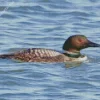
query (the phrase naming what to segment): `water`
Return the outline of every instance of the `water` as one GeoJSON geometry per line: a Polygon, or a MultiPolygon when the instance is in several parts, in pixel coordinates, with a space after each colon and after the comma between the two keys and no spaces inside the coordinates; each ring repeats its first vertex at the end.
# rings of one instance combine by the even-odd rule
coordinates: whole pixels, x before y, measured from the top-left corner
{"type": "MultiPolygon", "coordinates": [[[[62,50],[62,46],[64,42],[70,35],[79,34],[85,35],[91,40],[95,42],[100,43],[100,10],[100,1],[98,0],[41,0],[1,0],[0,3],[0,54],[6,53],[13,52],[19,49],[26,48],[48,48],[58,50],[62,50]]],[[[39,63],[25,63],[27,62],[20,63],[10,60],[5,59],[5,60],[0,59],[0,100],[100,100],[100,55],[99,48],[89,48],[81,52],[84,53],[88,56],[90,61],[79,64],[73,64],[73,67],[70,67],[70,65],[62,63],[49,64],[39,63]]]]}

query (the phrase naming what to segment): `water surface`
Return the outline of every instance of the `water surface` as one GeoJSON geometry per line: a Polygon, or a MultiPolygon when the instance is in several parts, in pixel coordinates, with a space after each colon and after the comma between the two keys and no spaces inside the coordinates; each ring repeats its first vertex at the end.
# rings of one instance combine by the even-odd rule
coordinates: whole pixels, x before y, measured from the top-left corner
{"type": "MultiPolygon", "coordinates": [[[[1,0],[0,3],[0,54],[13,52],[17,51],[13,48],[48,48],[58,50],[62,50],[62,46],[65,40],[70,36],[76,34],[86,35],[89,39],[95,42],[100,43],[100,5],[100,1],[98,0],[41,0],[4,0],[6,1],[1,0]]],[[[41,63],[25,63],[27,62],[20,63],[10,60],[6,59],[4,60],[0,59],[0,100],[100,100],[100,53],[99,48],[89,48],[81,52],[85,54],[89,57],[89,62],[85,62],[80,64],[74,64],[73,67],[68,67],[70,66],[63,63],[47,64],[41,63]]]]}

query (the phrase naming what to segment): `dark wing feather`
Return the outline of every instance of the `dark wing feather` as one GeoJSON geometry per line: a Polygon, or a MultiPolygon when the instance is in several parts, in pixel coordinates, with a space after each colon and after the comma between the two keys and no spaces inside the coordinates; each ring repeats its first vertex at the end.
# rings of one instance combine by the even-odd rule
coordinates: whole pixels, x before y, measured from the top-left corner
{"type": "Polygon", "coordinates": [[[58,57],[58,58],[56,57],[60,55],[62,54],[53,50],[47,49],[43,49],[39,48],[41,49],[37,48],[31,48],[33,49],[29,49],[22,51],[19,52],[14,54],[11,58],[12,58],[24,61],[29,61],[27,62],[31,61],[29,62],[36,62],[34,61],[39,62],[43,62],[41,61],[46,62],[53,60],[52,61],[54,60],[60,58],[58,57]]]}

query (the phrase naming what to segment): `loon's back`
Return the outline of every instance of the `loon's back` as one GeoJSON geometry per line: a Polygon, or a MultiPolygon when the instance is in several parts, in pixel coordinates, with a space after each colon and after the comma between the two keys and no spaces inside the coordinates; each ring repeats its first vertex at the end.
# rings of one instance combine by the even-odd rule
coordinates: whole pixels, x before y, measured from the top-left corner
{"type": "Polygon", "coordinates": [[[2,59],[7,58],[14,59],[27,62],[65,62],[65,60],[69,60],[71,59],[67,57],[63,54],[62,54],[59,52],[53,50],[40,48],[31,48],[33,49],[29,49],[17,52],[17,53],[8,54],[0,55],[0,58],[4,58],[2,59]]]}

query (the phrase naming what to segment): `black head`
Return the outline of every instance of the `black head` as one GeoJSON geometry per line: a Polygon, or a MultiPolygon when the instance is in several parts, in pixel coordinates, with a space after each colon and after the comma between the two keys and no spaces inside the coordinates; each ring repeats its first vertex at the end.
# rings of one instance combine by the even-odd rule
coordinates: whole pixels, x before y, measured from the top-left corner
{"type": "Polygon", "coordinates": [[[72,35],[74,36],[70,36],[65,42],[63,46],[63,49],[67,51],[74,51],[78,52],[82,49],[90,47],[100,47],[100,44],[95,43],[90,41],[91,40],[86,39],[88,38],[83,35],[72,35]]]}

